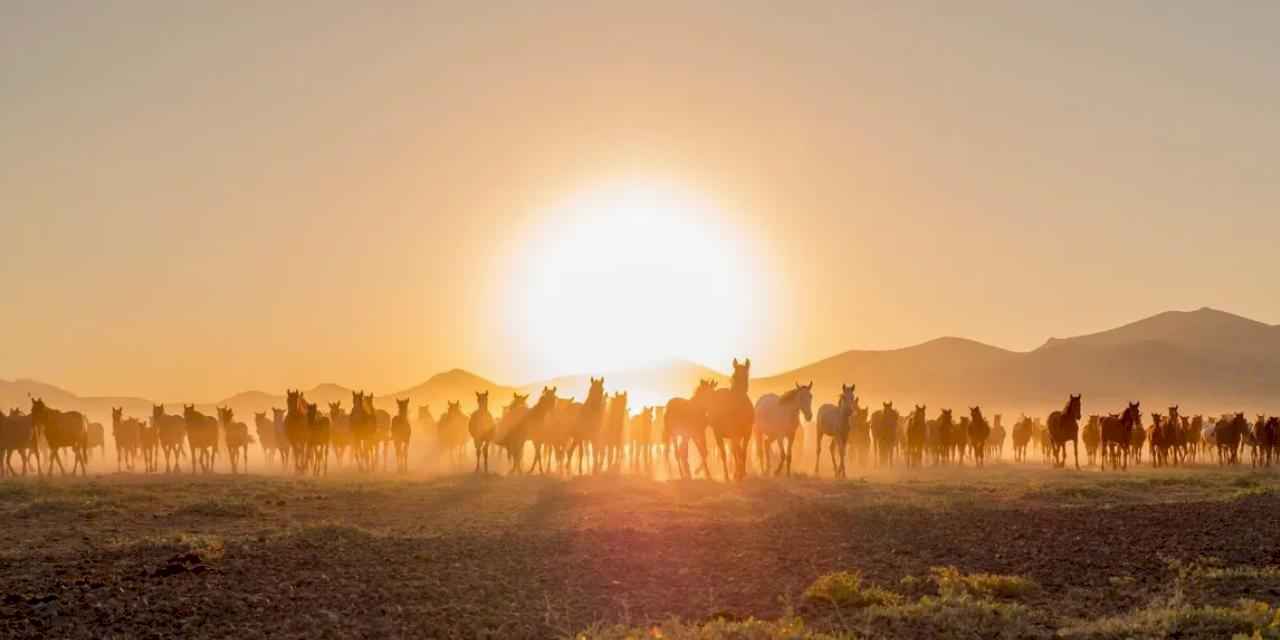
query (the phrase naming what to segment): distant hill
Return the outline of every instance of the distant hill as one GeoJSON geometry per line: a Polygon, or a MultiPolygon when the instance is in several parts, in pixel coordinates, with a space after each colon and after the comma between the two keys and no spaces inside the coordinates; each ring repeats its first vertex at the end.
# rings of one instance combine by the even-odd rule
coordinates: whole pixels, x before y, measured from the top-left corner
{"type": "Polygon", "coordinates": [[[860,394],[871,401],[894,400],[900,405],[925,402],[932,409],[982,404],[992,410],[1042,412],[1062,405],[1069,393],[1084,393],[1086,413],[1114,410],[1127,400],[1142,400],[1146,410],[1163,410],[1168,404],[1179,403],[1192,412],[1219,412],[1235,408],[1251,411],[1280,412],[1280,328],[1209,308],[1189,312],[1167,312],[1107,331],[1064,339],[1052,339],[1031,352],[1013,352],[963,339],[945,338],[904,349],[885,351],[851,351],[798,369],[752,382],[753,394],[782,390],[797,382],[815,381],[822,399],[835,394],[841,382],[857,382],[860,394]]]}
{"type": "MultiPolygon", "coordinates": [[[[947,337],[900,349],[848,351],[782,374],[752,379],[752,396],[783,391],[798,383],[815,382],[819,403],[835,397],[841,383],[856,383],[865,402],[895,401],[900,407],[923,402],[933,411],[945,407],[957,409],[980,404],[989,411],[1041,413],[1061,405],[1069,393],[1084,393],[1086,413],[1113,410],[1128,400],[1141,400],[1148,411],[1161,410],[1170,403],[1180,403],[1185,411],[1213,413],[1230,410],[1280,413],[1280,328],[1217,310],[1205,308],[1188,312],[1169,311],[1107,331],[1053,340],[1030,352],[1015,352],[961,338],[947,337]]],[[[608,391],[628,389],[633,407],[662,403],[674,396],[688,396],[701,378],[726,381],[725,374],[686,360],[666,360],[624,371],[567,376],[516,386],[504,385],[460,369],[443,372],[407,389],[375,396],[378,407],[394,411],[393,398],[409,397],[414,408],[429,403],[437,416],[449,400],[461,400],[468,411],[474,407],[474,392],[488,390],[495,396],[495,407],[509,402],[511,392],[537,394],[543,386],[556,386],[561,397],[585,397],[590,375],[604,375],[608,391]]],[[[109,422],[111,406],[124,406],[128,415],[149,416],[152,400],[133,397],[83,397],[44,382],[21,379],[0,382],[0,407],[29,407],[29,396],[42,397],[54,407],[84,411],[94,420],[109,422]]],[[[253,412],[284,406],[283,390],[278,394],[250,390],[199,408],[211,413],[214,406],[231,406],[242,420],[251,420],[253,412]]],[[[349,408],[352,390],[338,384],[323,384],[304,391],[310,401],[324,404],[339,401],[349,408]]],[[[179,410],[179,403],[168,403],[170,412],[179,410]]]]}

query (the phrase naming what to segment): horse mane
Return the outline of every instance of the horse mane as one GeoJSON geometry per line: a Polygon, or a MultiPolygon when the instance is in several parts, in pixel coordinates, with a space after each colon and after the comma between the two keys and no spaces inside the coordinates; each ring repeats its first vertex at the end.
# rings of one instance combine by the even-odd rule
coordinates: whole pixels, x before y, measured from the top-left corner
{"type": "Polygon", "coordinates": [[[796,396],[800,390],[799,388],[794,388],[782,394],[779,399],[779,403],[788,403],[794,400],[796,396]]]}

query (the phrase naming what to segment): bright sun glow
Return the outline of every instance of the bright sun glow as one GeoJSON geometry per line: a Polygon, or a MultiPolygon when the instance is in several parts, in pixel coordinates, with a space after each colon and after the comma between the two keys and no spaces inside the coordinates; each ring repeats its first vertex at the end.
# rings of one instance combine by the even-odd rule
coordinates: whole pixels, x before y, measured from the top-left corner
{"type": "Polygon", "coordinates": [[[521,274],[514,291],[520,313],[511,316],[512,328],[540,369],[550,373],[606,372],[678,356],[724,367],[722,361],[741,351],[746,330],[757,321],[764,293],[751,270],[746,241],[733,220],[706,197],[665,185],[626,181],[576,194],[537,217],[538,228],[530,235],[514,273],[521,274]]]}

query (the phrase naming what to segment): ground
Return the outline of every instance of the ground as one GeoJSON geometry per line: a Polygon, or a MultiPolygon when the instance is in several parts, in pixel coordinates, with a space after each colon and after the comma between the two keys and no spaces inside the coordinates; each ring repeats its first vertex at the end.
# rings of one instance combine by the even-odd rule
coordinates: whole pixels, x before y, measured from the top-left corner
{"type": "Polygon", "coordinates": [[[454,476],[408,479],[346,475],[319,480],[272,477],[102,475],[84,480],[6,481],[0,490],[0,637],[399,637],[802,637],[813,634],[884,637],[1158,637],[1280,632],[1280,515],[1280,473],[1210,468],[1115,473],[1056,471],[1040,465],[996,465],[983,470],[923,470],[911,476],[871,475],[849,479],[751,479],[740,486],[709,482],[658,482],[637,477],[525,478],[454,476]]]}

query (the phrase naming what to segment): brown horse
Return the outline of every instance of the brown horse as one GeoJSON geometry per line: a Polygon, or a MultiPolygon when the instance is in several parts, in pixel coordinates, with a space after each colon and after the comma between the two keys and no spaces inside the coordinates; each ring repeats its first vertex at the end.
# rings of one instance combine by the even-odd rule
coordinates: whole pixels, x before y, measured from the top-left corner
{"type": "Polygon", "coordinates": [[[441,451],[449,456],[455,468],[466,459],[464,449],[468,436],[469,421],[467,415],[461,410],[461,402],[447,402],[447,409],[438,422],[438,430],[437,441],[441,451]]]}
{"type": "Polygon", "coordinates": [[[1101,439],[1100,428],[1100,423],[1101,417],[1096,414],[1092,414],[1089,418],[1081,433],[1081,439],[1086,449],[1087,461],[1087,466],[1092,466],[1095,464],[1101,439]]]}
{"type": "Polygon", "coordinates": [[[187,439],[191,452],[192,474],[196,473],[198,463],[201,471],[205,473],[213,473],[216,457],[219,430],[217,419],[207,416],[196,410],[194,405],[184,405],[183,419],[186,425],[187,439]]]}
{"type": "Polygon", "coordinates": [[[1218,452],[1219,465],[1234,465],[1239,463],[1239,451],[1244,433],[1248,428],[1248,423],[1243,413],[1237,413],[1233,416],[1225,417],[1218,421],[1215,427],[1214,434],[1218,452]]]}
{"type": "Polygon", "coordinates": [[[1014,457],[1015,462],[1026,462],[1027,450],[1033,434],[1033,422],[1031,418],[1024,415],[1015,424],[1011,433],[1014,457]]]}
{"type": "Polygon", "coordinates": [[[218,408],[218,418],[224,433],[233,475],[239,473],[240,464],[243,459],[245,473],[248,474],[248,453],[249,445],[255,441],[249,433],[248,427],[245,423],[234,420],[234,413],[230,407],[218,408]]]}
{"type": "Polygon", "coordinates": [[[908,420],[906,436],[905,458],[908,467],[922,467],[928,434],[926,413],[928,405],[915,405],[914,409],[908,420]]]}
{"type": "Polygon", "coordinates": [[[41,465],[37,443],[37,434],[32,416],[23,414],[14,408],[7,417],[0,413],[0,478],[6,475],[18,475],[11,462],[12,454],[18,453],[22,461],[22,476],[28,473],[30,459],[34,454],[36,473],[40,475],[41,465]]]}
{"type": "Polygon", "coordinates": [[[511,467],[508,473],[518,475],[523,473],[523,453],[528,440],[529,426],[524,422],[531,410],[527,403],[529,396],[513,392],[511,402],[503,408],[501,415],[496,424],[492,444],[505,450],[511,467]]]}
{"type": "Polygon", "coordinates": [[[1113,414],[1100,419],[1100,439],[1101,443],[1100,470],[1105,471],[1107,460],[1110,459],[1113,469],[1119,466],[1123,471],[1127,469],[1133,433],[1139,422],[1140,410],[1140,403],[1134,402],[1129,404],[1122,414],[1113,414]]]}
{"type": "Polygon", "coordinates": [[[578,474],[582,476],[584,460],[587,454],[588,446],[593,444],[599,432],[603,427],[606,410],[606,401],[604,387],[604,377],[597,379],[591,378],[587,398],[577,409],[570,440],[566,454],[567,466],[565,471],[571,475],[574,452],[578,454],[578,474]]]}
{"type": "Polygon", "coordinates": [[[341,468],[348,453],[354,445],[354,440],[350,424],[350,417],[340,402],[329,402],[330,438],[330,447],[336,458],[336,465],[341,468]]]}
{"type": "Polygon", "coordinates": [[[163,405],[153,405],[153,412],[151,421],[152,427],[156,432],[159,443],[165,459],[166,467],[165,473],[180,473],[180,460],[186,454],[185,445],[187,438],[187,430],[185,421],[181,415],[165,414],[163,405]]]}
{"type": "Polygon", "coordinates": [[[652,472],[654,437],[654,407],[644,407],[633,417],[629,420],[626,427],[625,442],[629,448],[628,463],[632,472],[639,472],[642,468],[647,472],[652,472]]]}
{"type": "MultiPolygon", "coordinates": [[[[755,407],[749,397],[750,358],[740,364],[735,357],[733,361],[733,373],[729,389],[716,388],[703,396],[708,423],[712,430],[724,468],[726,483],[729,477],[729,458],[726,454],[725,443],[729,444],[729,451],[734,461],[734,478],[740,481],[747,477],[748,447],[752,437],[756,415],[755,407]]],[[[757,438],[757,445],[762,444],[764,438],[757,438]]]]}
{"type": "Polygon", "coordinates": [[[327,475],[330,445],[331,445],[331,420],[319,410],[317,403],[306,403],[306,411],[307,433],[306,446],[307,452],[305,456],[311,472],[313,476],[327,475]]]}
{"type": "Polygon", "coordinates": [[[691,442],[697,449],[701,461],[699,469],[709,478],[710,474],[707,462],[707,451],[706,432],[709,425],[706,408],[710,395],[714,394],[716,382],[712,380],[701,380],[691,398],[673,398],[666,405],[664,411],[664,423],[668,442],[674,450],[679,477],[683,479],[692,479],[694,475],[689,463],[689,446],[691,442]]]}
{"type": "Polygon", "coordinates": [[[391,430],[394,446],[397,469],[398,473],[408,473],[408,454],[412,428],[409,417],[409,398],[404,399],[396,399],[397,407],[397,415],[393,418],[391,430]]]}
{"type": "Polygon", "coordinates": [[[132,418],[124,419],[122,407],[112,407],[112,433],[116,448],[117,458],[117,471],[121,472],[125,469],[132,471],[140,448],[141,433],[143,426],[141,421],[132,418]]]}
{"type": "Polygon", "coordinates": [[[595,468],[597,472],[602,469],[615,470],[619,469],[622,461],[622,456],[626,426],[629,416],[628,396],[627,392],[619,392],[612,395],[609,399],[602,428],[598,431],[592,447],[596,451],[595,460],[595,468]]]}
{"type": "Polygon", "coordinates": [[[470,416],[468,423],[468,431],[472,439],[476,459],[474,473],[480,473],[483,459],[483,473],[488,473],[489,450],[496,428],[496,423],[488,408],[488,402],[489,392],[475,392],[477,408],[470,416]]]}
{"type": "Polygon", "coordinates": [[[86,447],[86,461],[94,449],[98,449],[105,457],[105,430],[103,424],[96,422],[89,422],[86,431],[87,442],[86,447]]]}
{"type": "Polygon", "coordinates": [[[67,474],[59,455],[60,449],[70,449],[73,456],[72,476],[79,468],[82,475],[87,475],[88,440],[87,433],[88,422],[83,414],[74,411],[64,412],[48,408],[41,398],[33,398],[31,414],[33,424],[38,437],[43,436],[48,445],[50,456],[48,475],[52,476],[53,465],[56,463],[63,475],[67,474]]]}
{"type": "Polygon", "coordinates": [[[1261,462],[1269,468],[1280,452],[1280,417],[1270,417],[1264,422],[1260,419],[1260,427],[1255,435],[1260,451],[1261,462]]]}
{"type": "Polygon", "coordinates": [[[1047,421],[1048,433],[1051,444],[1051,453],[1056,467],[1066,467],[1066,445],[1069,441],[1072,445],[1076,470],[1080,468],[1078,457],[1079,437],[1079,421],[1082,416],[1082,395],[1071,395],[1063,410],[1051,413],[1047,421]]]}
{"type": "Polygon", "coordinates": [[[882,409],[873,413],[871,420],[871,433],[876,447],[878,463],[882,466],[892,466],[897,440],[897,426],[899,414],[893,407],[893,402],[882,402],[882,409]]]}
{"type": "Polygon", "coordinates": [[[303,393],[299,390],[286,390],[286,411],[284,419],[285,432],[289,445],[295,473],[302,475],[306,473],[310,465],[308,458],[310,451],[310,425],[308,404],[303,393]]]}
{"type": "Polygon", "coordinates": [[[376,418],[368,409],[364,392],[358,392],[352,391],[352,409],[348,421],[352,439],[352,456],[355,460],[358,469],[362,471],[373,471],[373,456],[376,425],[376,418]]]}
{"type": "Polygon", "coordinates": [[[967,429],[969,445],[973,453],[975,466],[982,468],[985,464],[985,458],[986,442],[990,435],[991,428],[981,411],[980,407],[970,407],[970,418],[967,429]]]}
{"type": "Polygon", "coordinates": [[[274,423],[268,416],[267,412],[255,412],[254,417],[255,429],[257,434],[257,438],[261,445],[265,463],[267,466],[273,464],[278,447],[277,440],[277,436],[274,423]]]}

